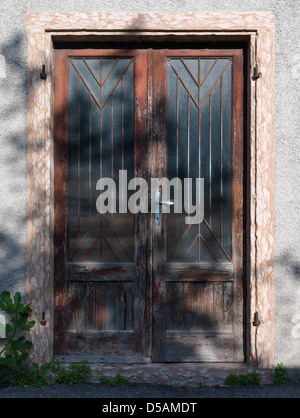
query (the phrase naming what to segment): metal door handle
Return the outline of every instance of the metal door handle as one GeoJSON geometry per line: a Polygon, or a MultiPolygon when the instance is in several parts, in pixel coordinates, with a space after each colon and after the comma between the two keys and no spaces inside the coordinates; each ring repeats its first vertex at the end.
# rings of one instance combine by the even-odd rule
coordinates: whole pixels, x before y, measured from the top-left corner
{"type": "Polygon", "coordinates": [[[160,207],[159,205],[161,200],[160,199],[160,190],[155,190],[155,224],[156,226],[160,226],[160,207]]]}
{"type": "Polygon", "coordinates": [[[174,205],[174,201],[164,201],[160,199],[160,190],[155,190],[155,225],[160,226],[160,220],[161,216],[160,211],[160,205],[170,205],[168,206],[174,205]]]}
{"type": "Polygon", "coordinates": [[[172,206],[170,205],[174,205],[174,201],[159,201],[159,204],[163,205],[162,204],[168,205],[172,206]]]}

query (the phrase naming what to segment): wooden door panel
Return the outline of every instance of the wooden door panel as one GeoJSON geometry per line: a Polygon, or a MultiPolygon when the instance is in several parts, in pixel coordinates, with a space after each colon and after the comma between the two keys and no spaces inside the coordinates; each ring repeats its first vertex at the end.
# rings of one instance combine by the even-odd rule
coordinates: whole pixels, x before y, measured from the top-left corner
{"type": "Polygon", "coordinates": [[[91,282],[87,281],[81,282],[70,281],[68,285],[69,306],[69,313],[68,317],[69,321],[68,330],[82,331],[89,330],[97,330],[101,331],[106,330],[133,330],[133,282],[126,282],[122,281],[118,282],[91,282]]]}
{"type": "Polygon", "coordinates": [[[233,287],[231,282],[225,281],[221,282],[217,281],[199,281],[197,277],[195,281],[167,282],[166,286],[167,300],[167,318],[166,329],[175,331],[186,330],[186,331],[205,330],[215,331],[220,330],[232,330],[232,303],[233,287]]]}
{"type": "MultiPolygon", "coordinates": [[[[145,269],[147,225],[143,216],[129,213],[99,213],[95,207],[99,191],[95,189],[98,180],[105,177],[113,179],[119,188],[119,170],[127,170],[128,179],[145,174],[147,166],[144,161],[147,156],[147,106],[147,75],[146,51],[110,50],[56,50],[55,119],[55,330],[55,354],[60,355],[96,355],[103,361],[118,357],[130,362],[138,355],[140,360],[146,357],[145,309],[146,289],[146,273],[145,269]],[[136,71],[141,76],[135,77],[136,71]],[[144,149],[143,155],[139,150],[144,149]]],[[[119,207],[118,194],[115,207],[119,207]]]]}
{"type": "Polygon", "coordinates": [[[186,280],[167,282],[166,286],[167,300],[166,348],[165,349],[165,356],[167,361],[174,362],[187,361],[191,362],[198,361],[206,362],[213,361],[234,361],[233,353],[234,343],[232,328],[232,297],[233,289],[232,282],[207,280],[199,281],[198,277],[191,281],[186,280]]]}
{"type": "MultiPolygon", "coordinates": [[[[107,57],[69,57],[69,112],[73,116],[69,118],[69,217],[68,244],[69,250],[68,261],[101,262],[133,262],[134,224],[133,215],[127,212],[126,216],[120,214],[99,214],[95,203],[100,192],[96,190],[97,180],[108,177],[118,182],[119,170],[126,170],[129,178],[134,177],[134,57],[107,57]]],[[[116,194],[116,205],[118,206],[118,194],[116,194]]]]}
{"type": "MultiPolygon", "coordinates": [[[[168,121],[167,134],[168,178],[179,177],[183,182],[183,178],[204,178],[204,221],[198,225],[185,225],[186,213],[176,214],[171,214],[166,218],[167,252],[167,262],[231,262],[231,133],[232,129],[231,110],[232,106],[230,98],[232,89],[232,57],[218,57],[214,58],[202,57],[189,58],[185,57],[167,57],[168,98],[167,113],[168,121]]],[[[195,193],[195,184],[192,190],[195,193]]]]}
{"type": "MultiPolygon", "coordinates": [[[[179,178],[183,183],[185,178],[204,178],[204,220],[199,224],[185,224],[186,212],[162,214],[161,227],[152,226],[154,237],[153,259],[154,313],[154,326],[157,330],[153,344],[153,354],[156,361],[178,362],[203,361],[243,361],[243,324],[242,320],[243,300],[243,278],[242,271],[243,249],[243,82],[243,50],[209,50],[199,51],[166,50],[153,53],[156,70],[154,80],[154,96],[159,104],[159,139],[153,146],[157,153],[165,157],[160,169],[152,172],[160,177],[179,178]]],[[[171,188],[170,199],[177,198],[171,188]]]]}

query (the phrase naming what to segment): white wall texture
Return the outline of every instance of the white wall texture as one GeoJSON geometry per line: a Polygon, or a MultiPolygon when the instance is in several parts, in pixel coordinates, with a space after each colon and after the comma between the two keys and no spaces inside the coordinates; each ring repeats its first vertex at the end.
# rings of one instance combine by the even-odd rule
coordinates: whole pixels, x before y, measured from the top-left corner
{"type": "Polygon", "coordinates": [[[112,12],[177,12],[234,11],[239,12],[274,11],[276,18],[275,53],[276,65],[276,116],[274,121],[276,129],[276,165],[275,198],[276,233],[275,237],[276,297],[276,325],[275,362],[283,362],[286,366],[300,370],[300,206],[299,202],[300,190],[299,174],[300,160],[299,144],[300,140],[300,53],[299,44],[300,12],[300,0],[216,0],[129,0],[125,2],[120,0],[32,0],[2,0],[0,6],[0,209],[0,292],[4,290],[19,291],[25,296],[26,265],[26,204],[27,200],[26,177],[27,109],[27,55],[26,12],[79,12],[83,11],[112,12]]]}

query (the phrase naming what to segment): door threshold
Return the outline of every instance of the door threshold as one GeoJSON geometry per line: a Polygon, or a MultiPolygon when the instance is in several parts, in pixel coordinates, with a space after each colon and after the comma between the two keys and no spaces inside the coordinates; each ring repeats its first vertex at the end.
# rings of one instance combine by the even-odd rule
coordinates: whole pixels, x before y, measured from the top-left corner
{"type": "Polygon", "coordinates": [[[87,355],[81,354],[79,355],[60,355],[54,356],[54,360],[58,360],[62,363],[79,363],[84,360],[91,363],[106,364],[147,364],[151,363],[151,357],[133,356],[124,356],[102,355],[87,355]]]}
{"type": "Polygon", "coordinates": [[[72,362],[79,362],[82,360],[87,360],[91,362],[92,375],[89,382],[95,383],[99,383],[99,377],[102,376],[113,378],[118,373],[129,379],[130,383],[148,384],[155,385],[164,385],[178,387],[199,387],[200,382],[205,386],[209,387],[223,384],[226,377],[230,374],[246,374],[256,369],[261,378],[261,384],[267,384],[272,383],[272,379],[273,369],[258,369],[245,363],[166,363],[151,363],[150,357],[122,357],[126,360],[122,364],[115,361],[105,362],[100,360],[103,356],[97,356],[68,355],[64,356],[58,356],[54,357],[66,365],[72,362]]]}

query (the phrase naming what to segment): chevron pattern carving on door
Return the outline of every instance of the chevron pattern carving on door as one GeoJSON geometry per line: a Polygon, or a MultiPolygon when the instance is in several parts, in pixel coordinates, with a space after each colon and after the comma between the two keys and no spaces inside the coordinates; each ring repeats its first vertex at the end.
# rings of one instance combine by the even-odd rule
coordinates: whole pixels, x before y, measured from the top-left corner
{"type": "MultiPolygon", "coordinates": [[[[170,214],[167,218],[167,262],[231,262],[231,138],[231,104],[230,100],[232,87],[232,58],[173,58],[168,59],[167,65],[168,79],[168,121],[167,125],[168,167],[168,178],[179,177],[183,182],[184,178],[204,177],[204,221],[199,225],[185,225],[184,218],[186,214],[170,214]]],[[[195,183],[192,194],[195,195],[195,183]]]]}
{"type": "Polygon", "coordinates": [[[128,262],[133,262],[133,248],[134,232],[133,217],[130,213],[126,214],[99,214],[96,209],[96,199],[100,192],[95,190],[98,178],[109,177],[116,180],[120,170],[127,170],[129,176],[133,177],[134,121],[134,91],[133,87],[134,65],[134,58],[127,57],[87,58],[79,58],[73,57],[69,59],[70,89],[70,129],[69,152],[69,257],[69,261],[128,262]]]}

